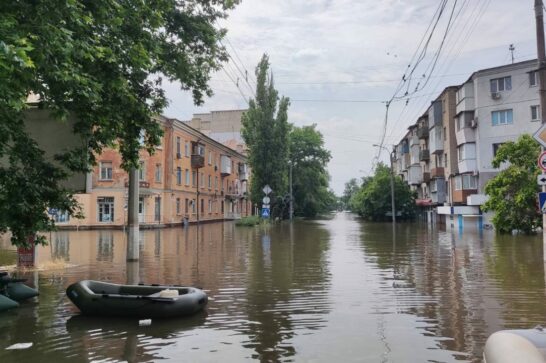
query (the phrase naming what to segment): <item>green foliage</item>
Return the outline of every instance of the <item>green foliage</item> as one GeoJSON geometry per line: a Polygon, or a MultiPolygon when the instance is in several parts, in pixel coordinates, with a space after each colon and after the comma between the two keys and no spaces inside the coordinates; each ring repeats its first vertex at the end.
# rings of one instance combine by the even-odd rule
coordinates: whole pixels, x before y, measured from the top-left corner
{"type": "Polygon", "coordinates": [[[342,207],[345,209],[349,209],[352,210],[351,207],[350,202],[354,195],[360,190],[360,186],[357,179],[356,178],[352,178],[352,179],[345,183],[345,187],[344,190],[343,195],[341,198],[342,207]]]}
{"type": "Polygon", "coordinates": [[[486,184],[485,191],[489,198],[483,207],[485,211],[494,211],[494,216],[492,221],[496,229],[502,233],[509,233],[513,230],[518,230],[527,233],[532,233],[541,223],[541,216],[537,207],[537,193],[539,189],[536,183],[536,178],[539,173],[536,161],[540,151],[539,145],[530,135],[524,134],[515,142],[507,142],[501,146],[492,162],[493,167],[498,168],[504,163],[509,163],[508,167],[500,172],[486,184]]]}
{"type": "Polygon", "coordinates": [[[260,224],[261,220],[259,216],[248,216],[236,221],[235,224],[237,226],[248,226],[246,227],[254,226],[260,224]]]}
{"type": "MultiPolygon", "coordinates": [[[[33,93],[40,97],[42,107],[52,111],[52,116],[62,120],[70,113],[79,119],[74,130],[89,142],[85,150],[73,150],[59,158],[74,171],[86,171],[104,147],[116,144],[123,158],[123,167],[138,166],[139,136],[144,130],[146,148],[152,153],[162,134],[160,126],[151,118],[163,110],[168,102],[161,87],[163,77],[180,83],[182,90],[190,90],[196,103],[202,103],[204,97],[213,94],[208,85],[211,72],[218,69],[226,54],[219,41],[226,31],[216,28],[216,19],[223,18],[238,0],[194,0],[118,1],[112,0],[74,1],[59,0],[37,1],[4,0],[0,6],[0,124],[0,159],[4,160],[0,168],[0,232],[12,231],[14,244],[25,245],[26,236],[54,228],[46,213],[47,206],[67,210],[74,216],[78,213],[77,205],[68,191],[59,186],[59,182],[66,176],[61,170],[48,163],[39,149],[24,131],[23,114],[28,94],[33,93]],[[82,151],[88,155],[89,164],[75,162],[82,151]]],[[[46,241],[41,237],[38,242],[46,241]]]]}
{"type": "Polygon", "coordinates": [[[330,152],[324,148],[324,142],[322,134],[316,130],[316,125],[311,126],[297,127],[293,127],[290,133],[290,162],[293,166],[293,184],[294,212],[296,216],[310,217],[314,217],[318,214],[330,211],[333,209],[336,203],[336,196],[328,189],[329,179],[326,167],[331,157],[330,152]]]}
{"type": "Polygon", "coordinates": [[[263,196],[262,188],[267,184],[273,191],[271,196],[272,204],[272,218],[282,216],[283,212],[282,205],[287,192],[288,178],[288,150],[290,125],[288,121],[287,111],[289,104],[289,99],[284,97],[278,98],[278,93],[274,86],[273,75],[269,73],[269,58],[264,54],[256,69],[257,84],[256,93],[256,99],[249,100],[249,108],[242,118],[242,135],[249,151],[249,164],[252,170],[251,191],[252,202],[259,205],[263,196]]]}
{"type": "MultiPolygon", "coordinates": [[[[390,182],[391,172],[390,168],[381,163],[376,167],[374,176],[366,179],[358,192],[354,194],[350,201],[351,210],[355,211],[366,220],[375,221],[383,221],[391,219],[391,191],[390,182]]],[[[397,220],[406,220],[413,219],[416,213],[415,194],[401,178],[395,176],[395,203],[397,220]]]]}

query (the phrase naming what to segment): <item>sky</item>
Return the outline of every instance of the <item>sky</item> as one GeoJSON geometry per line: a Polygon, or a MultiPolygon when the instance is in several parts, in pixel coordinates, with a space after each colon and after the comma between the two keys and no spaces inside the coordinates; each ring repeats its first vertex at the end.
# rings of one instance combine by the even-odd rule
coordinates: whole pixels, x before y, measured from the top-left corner
{"type": "MultiPolygon", "coordinates": [[[[372,175],[378,144],[382,137],[385,118],[385,102],[392,97],[412,60],[438,9],[440,0],[243,0],[220,25],[228,30],[227,37],[223,42],[233,59],[219,72],[213,75],[210,84],[215,94],[199,107],[194,106],[190,93],[184,91],[175,83],[164,85],[170,104],[164,115],[188,121],[193,113],[246,108],[248,99],[252,94],[255,67],[264,52],[269,55],[276,88],[280,94],[290,98],[289,121],[298,126],[315,124],[324,137],[326,147],[333,156],[327,168],[331,177],[330,187],[340,196],[348,179],[372,175]],[[236,67],[251,74],[247,83],[236,67]]],[[[400,141],[401,137],[445,87],[463,83],[475,71],[512,62],[509,44],[515,46],[514,57],[516,62],[536,58],[535,21],[532,0],[449,0],[432,36],[427,52],[402,92],[410,91],[409,99],[391,103],[384,144],[388,148],[400,141]],[[451,24],[445,32],[452,11],[451,24]]],[[[388,164],[388,153],[382,152],[379,159],[388,164]]]]}

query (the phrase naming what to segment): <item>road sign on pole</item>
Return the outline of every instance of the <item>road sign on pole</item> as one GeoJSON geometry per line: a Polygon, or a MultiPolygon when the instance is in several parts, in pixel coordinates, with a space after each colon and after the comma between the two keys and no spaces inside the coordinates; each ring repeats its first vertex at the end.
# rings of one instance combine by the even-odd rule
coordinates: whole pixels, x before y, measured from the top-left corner
{"type": "Polygon", "coordinates": [[[262,200],[263,203],[265,204],[269,204],[270,202],[270,198],[267,196],[265,196],[262,200]]]}
{"type": "Polygon", "coordinates": [[[546,147],[546,124],[542,124],[542,126],[537,130],[533,136],[533,138],[537,141],[544,147],[546,147]]]}
{"type": "Polygon", "coordinates": [[[546,186],[546,174],[541,174],[537,176],[537,184],[541,186],[546,186]]]}
{"type": "Polygon", "coordinates": [[[540,155],[538,159],[538,165],[541,170],[546,171],[546,151],[543,151],[540,155]]]}
{"type": "Polygon", "coordinates": [[[273,191],[269,185],[265,185],[263,189],[262,189],[265,194],[268,195],[273,191]]]}
{"type": "Polygon", "coordinates": [[[540,192],[539,195],[539,206],[542,214],[546,214],[546,192],[540,192]]]}
{"type": "Polygon", "coordinates": [[[263,208],[261,214],[262,218],[267,219],[270,217],[270,209],[268,208],[263,208]]]}

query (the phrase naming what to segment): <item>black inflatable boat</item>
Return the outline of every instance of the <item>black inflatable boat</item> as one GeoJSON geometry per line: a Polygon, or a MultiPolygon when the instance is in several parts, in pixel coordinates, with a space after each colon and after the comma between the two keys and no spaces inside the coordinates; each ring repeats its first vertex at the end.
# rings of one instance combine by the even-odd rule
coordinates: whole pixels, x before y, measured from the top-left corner
{"type": "Polygon", "coordinates": [[[69,286],[66,291],[67,296],[79,309],[84,315],[128,317],[149,318],[165,318],[190,315],[202,310],[208,302],[207,296],[202,290],[190,287],[148,285],[121,285],[89,280],[83,280],[69,286]]]}

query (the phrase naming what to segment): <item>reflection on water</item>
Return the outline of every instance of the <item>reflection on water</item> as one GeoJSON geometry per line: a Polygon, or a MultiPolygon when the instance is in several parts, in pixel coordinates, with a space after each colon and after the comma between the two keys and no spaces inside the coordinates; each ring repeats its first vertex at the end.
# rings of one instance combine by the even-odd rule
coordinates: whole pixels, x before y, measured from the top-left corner
{"type": "MultiPolygon", "coordinates": [[[[497,236],[490,232],[461,234],[434,230],[424,225],[402,224],[393,229],[390,224],[364,223],[347,214],[340,213],[330,220],[289,223],[263,228],[235,227],[233,223],[220,223],[169,229],[140,231],[140,262],[125,262],[126,238],[122,231],[62,231],[52,234],[50,245],[39,249],[37,255],[38,265],[48,266],[47,270],[24,274],[40,291],[40,298],[23,304],[19,309],[0,314],[0,362],[41,361],[124,361],[137,362],[167,359],[175,361],[236,362],[251,360],[266,362],[282,361],[427,362],[479,361],[485,340],[491,332],[505,328],[525,328],[544,323],[546,312],[544,301],[545,287],[541,240],[534,237],[497,236]],[[64,295],[65,287],[74,282],[86,278],[121,283],[154,283],[198,286],[206,290],[211,299],[206,312],[188,319],[154,320],[151,326],[139,326],[136,320],[99,319],[80,316],[64,295]],[[20,351],[6,351],[7,345],[33,341],[33,347],[20,351]]],[[[15,253],[7,241],[0,241],[0,264],[15,264],[15,253]]]]}

